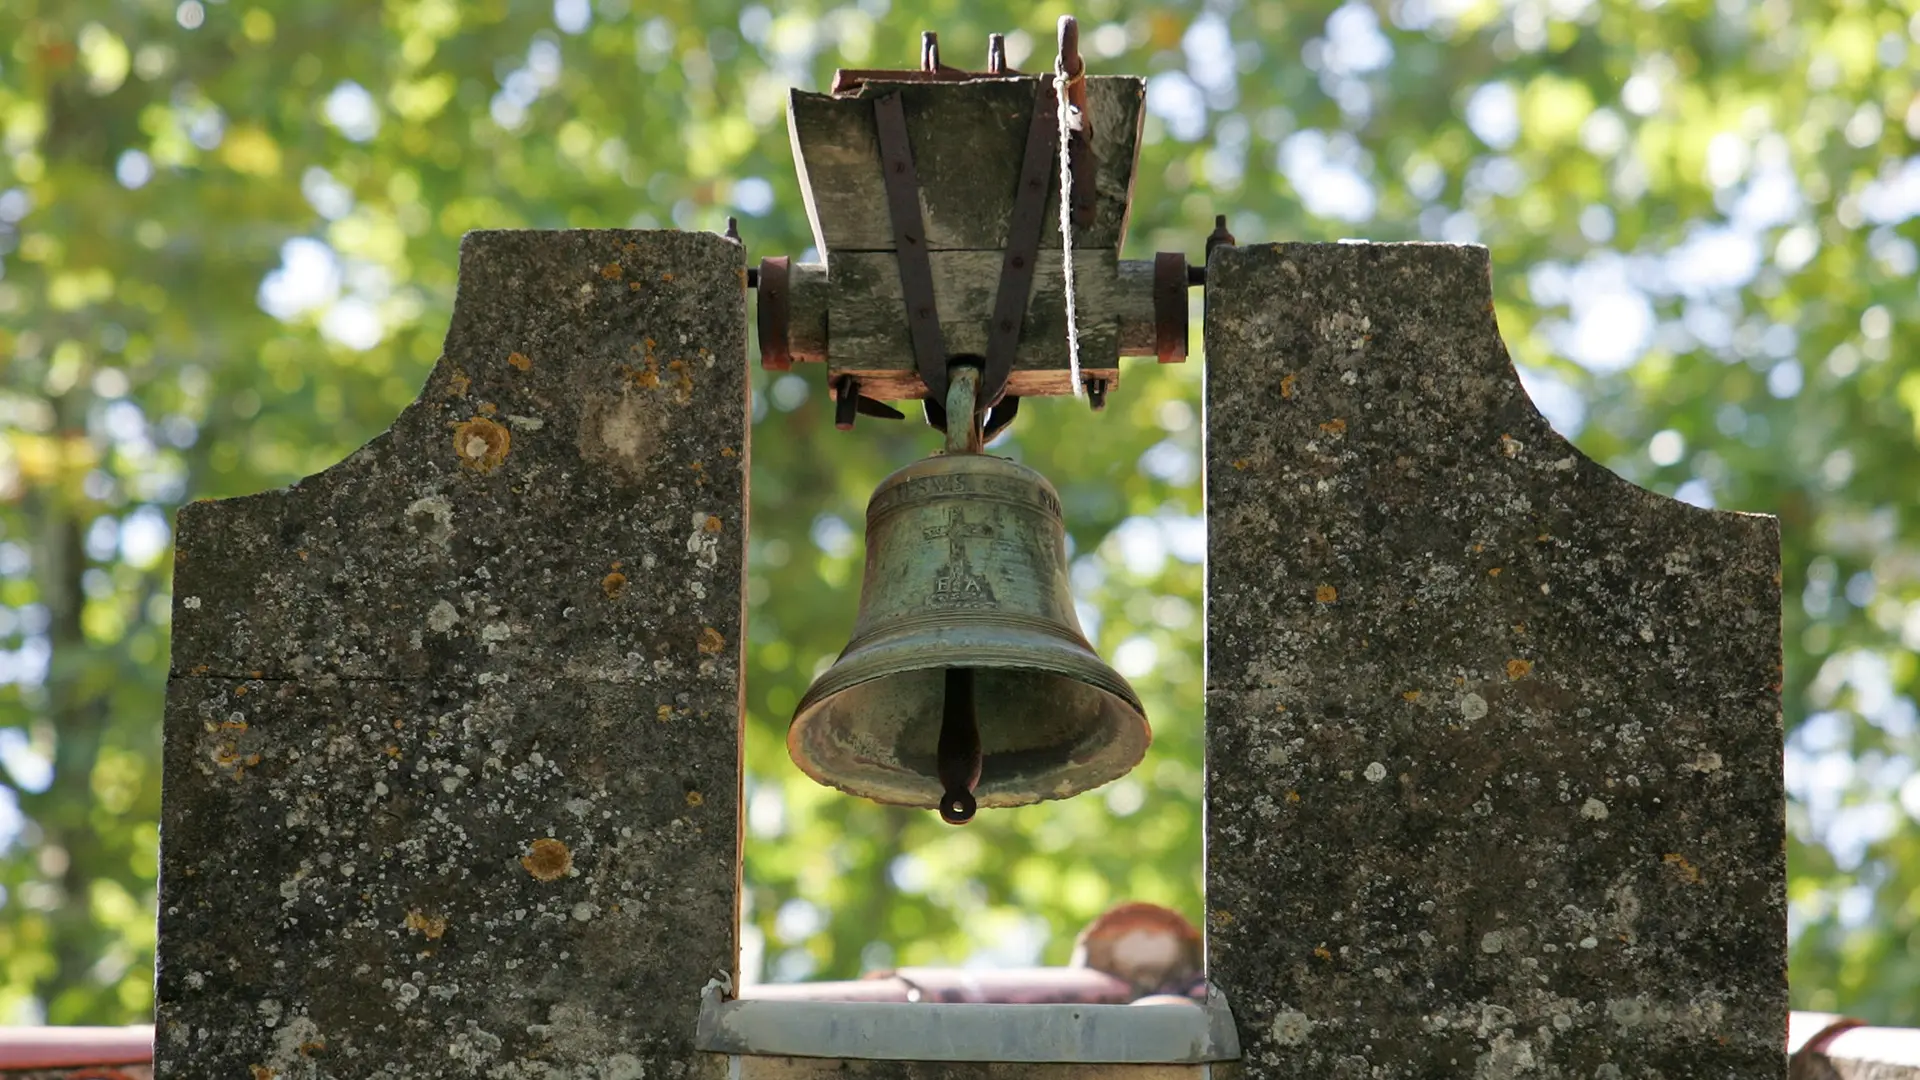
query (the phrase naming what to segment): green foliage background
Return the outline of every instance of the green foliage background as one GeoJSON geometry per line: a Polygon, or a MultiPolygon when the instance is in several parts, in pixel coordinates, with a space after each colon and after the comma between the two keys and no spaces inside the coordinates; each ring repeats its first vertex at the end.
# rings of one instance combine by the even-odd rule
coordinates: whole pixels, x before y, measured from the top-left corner
{"type": "MultiPolygon", "coordinates": [[[[445,332],[460,234],[479,227],[718,227],[738,212],[752,254],[802,254],[809,244],[783,123],[788,86],[822,87],[835,66],[909,66],[922,28],[941,30],[949,63],[982,64],[986,32],[1012,30],[1015,64],[1046,59],[1059,4],[678,0],[342,0],[3,0],[0,11],[0,820],[0,1018],[102,1024],[142,1019],[151,1005],[159,721],[167,648],[170,515],[184,499],[245,494],[319,470],[382,429],[419,387],[445,332]]],[[[1155,76],[1129,256],[1198,247],[1219,209],[1242,239],[1473,239],[1492,247],[1503,331],[1532,387],[1584,450],[1644,485],[1784,520],[1795,1001],[1920,1024],[1920,742],[1911,698],[1920,680],[1920,365],[1912,356],[1920,177],[1920,20],[1913,0],[1350,0],[1246,0],[1145,6],[1090,0],[1078,5],[1094,70],[1155,76]]],[[[881,476],[929,448],[922,427],[832,432],[818,370],[756,387],[750,654],[749,975],[842,976],[887,963],[1062,961],[1074,928],[1115,898],[1155,899],[1199,915],[1198,365],[1133,368],[1104,416],[1069,401],[1031,402],[1007,446],[1061,486],[1072,525],[1076,582],[1105,651],[1136,673],[1159,737],[1148,765],[1114,788],[1052,808],[988,815],[964,831],[813,788],[784,761],[780,730],[796,697],[851,625],[863,500],[881,476]]]]}

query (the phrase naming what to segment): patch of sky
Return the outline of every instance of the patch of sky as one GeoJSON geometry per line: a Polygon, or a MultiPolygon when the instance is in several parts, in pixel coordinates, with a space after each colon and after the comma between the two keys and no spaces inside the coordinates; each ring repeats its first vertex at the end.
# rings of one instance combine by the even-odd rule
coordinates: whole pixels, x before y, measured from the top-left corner
{"type": "Polygon", "coordinates": [[[772,210],[774,202],[774,190],[772,184],[764,178],[751,175],[736,182],[733,187],[732,196],[735,207],[749,216],[758,217],[764,216],[772,210]]]}
{"type": "Polygon", "coordinates": [[[589,0],[554,0],[553,9],[553,16],[556,27],[564,33],[572,35],[583,33],[592,24],[592,8],[589,0]]]}
{"type": "Polygon", "coordinates": [[[380,109],[372,94],[357,82],[348,79],[337,84],[323,101],[322,112],[327,122],[345,137],[354,142],[367,142],[377,135],[381,125],[380,109]]]}
{"type": "Polygon", "coordinates": [[[1920,213],[1920,154],[1899,162],[1888,162],[1876,179],[1867,184],[1860,194],[1859,210],[1867,221],[1877,225],[1899,224],[1920,213]]]}
{"type": "Polygon", "coordinates": [[[1280,144],[1277,163],[1309,213],[1334,220],[1360,222],[1372,218],[1376,205],[1375,192],[1361,169],[1366,163],[1364,152],[1347,132],[1337,132],[1330,136],[1314,128],[1289,134],[1280,144]]]}
{"type": "Polygon", "coordinates": [[[1183,71],[1167,71],[1151,76],[1148,81],[1146,102],[1149,114],[1162,120],[1171,136],[1180,141],[1195,142],[1207,133],[1208,122],[1206,98],[1201,88],[1183,71]]]}
{"type": "Polygon", "coordinates": [[[1517,94],[1511,85],[1503,82],[1490,82],[1479,87],[1468,98],[1465,109],[1465,117],[1470,129],[1486,145],[1496,150],[1505,150],[1513,145],[1520,131],[1520,120],[1517,94]]]}
{"type": "Polygon", "coordinates": [[[1584,397],[1566,381],[1547,369],[1528,366],[1516,366],[1524,390],[1537,408],[1557,433],[1570,439],[1576,437],[1584,427],[1587,414],[1587,405],[1584,397]]]}

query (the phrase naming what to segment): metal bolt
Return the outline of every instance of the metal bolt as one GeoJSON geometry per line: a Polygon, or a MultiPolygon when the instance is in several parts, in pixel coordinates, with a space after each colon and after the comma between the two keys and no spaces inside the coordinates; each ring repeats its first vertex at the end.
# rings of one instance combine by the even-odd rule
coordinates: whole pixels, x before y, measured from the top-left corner
{"type": "Polygon", "coordinates": [[[1099,412],[1104,411],[1106,404],[1107,380],[1103,378],[1087,378],[1084,384],[1092,411],[1099,412]]]}
{"type": "Polygon", "coordinates": [[[936,72],[940,66],[939,48],[937,34],[932,31],[923,31],[922,38],[922,69],[926,72],[936,72]]]}
{"type": "Polygon", "coordinates": [[[988,74],[993,75],[1004,75],[1007,67],[1007,60],[1004,35],[999,33],[991,33],[989,39],[988,74]]]}
{"type": "Polygon", "coordinates": [[[1236,241],[1233,235],[1228,229],[1226,215],[1220,213],[1216,218],[1215,228],[1206,240],[1205,251],[1209,257],[1214,249],[1223,244],[1234,247],[1236,241]]]}

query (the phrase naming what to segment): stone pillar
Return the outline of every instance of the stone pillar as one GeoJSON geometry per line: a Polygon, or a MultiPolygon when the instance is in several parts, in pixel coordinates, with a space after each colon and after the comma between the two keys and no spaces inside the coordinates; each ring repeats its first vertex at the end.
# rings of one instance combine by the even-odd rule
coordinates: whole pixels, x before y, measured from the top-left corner
{"type": "Polygon", "coordinates": [[[1495,327],[1485,249],[1437,245],[1292,245],[1218,250],[1207,286],[1208,736],[1207,891],[1210,975],[1233,1002],[1249,1076],[1346,1078],[1557,1077],[1581,1080],[1784,1076],[1786,981],[1778,531],[1773,518],[1700,510],[1636,488],[1580,454],[1551,430],[1523,393],[1495,327]]]}
{"type": "Polygon", "coordinates": [[[665,1080],[714,1075],[726,1062],[692,1049],[701,987],[734,971],[748,406],[743,255],[736,243],[708,234],[585,231],[471,233],[462,246],[458,300],[444,354],[418,400],[382,435],[338,465],[289,489],[184,508],[178,528],[173,657],[166,717],[156,1058],[162,1080],[483,1077],[505,1080],[665,1080]]]}

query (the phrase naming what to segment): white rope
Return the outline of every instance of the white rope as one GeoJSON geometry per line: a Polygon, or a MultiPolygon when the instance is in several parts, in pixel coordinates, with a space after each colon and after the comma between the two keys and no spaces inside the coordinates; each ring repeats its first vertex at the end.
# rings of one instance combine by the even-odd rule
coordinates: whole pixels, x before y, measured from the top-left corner
{"type": "Polygon", "coordinates": [[[1082,128],[1080,112],[1069,103],[1068,78],[1063,57],[1056,57],[1055,84],[1058,97],[1057,115],[1058,119],[1060,176],[1059,224],[1062,241],[1066,315],[1072,392],[1075,397],[1083,396],[1084,390],[1080,373],[1080,366],[1072,240],[1072,180],[1070,162],[1071,133],[1082,128]]]}

